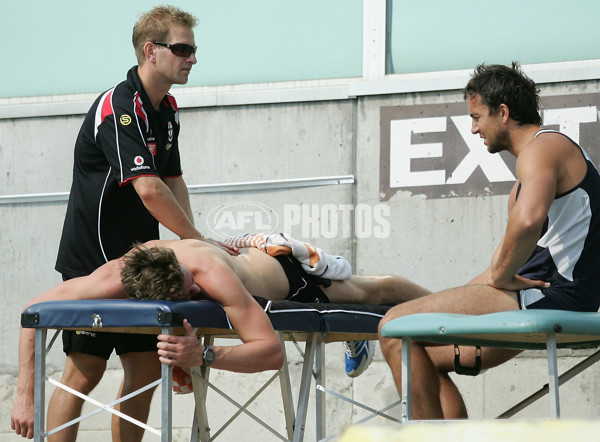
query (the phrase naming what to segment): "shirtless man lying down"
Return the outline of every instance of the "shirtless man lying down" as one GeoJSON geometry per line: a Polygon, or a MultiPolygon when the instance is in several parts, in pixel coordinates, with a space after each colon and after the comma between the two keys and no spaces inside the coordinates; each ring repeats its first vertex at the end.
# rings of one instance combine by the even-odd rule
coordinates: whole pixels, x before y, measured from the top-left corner
{"type": "MultiPolygon", "coordinates": [[[[283,362],[283,350],[266,314],[251,295],[256,295],[273,300],[296,299],[306,302],[325,300],[336,303],[395,304],[427,294],[426,290],[403,278],[396,276],[353,276],[344,280],[329,280],[308,275],[291,255],[273,257],[256,248],[241,248],[239,255],[233,256],[206,242],[190,240],[150,241],[137,247],[120,259],[110,261],[87,276],[68,280],[33,299],[28,305],[53,300],[151,298],[180,300],[191,299],[210,299],[223,306],[242,343],[235,346],[216,346],[211,348],[212,367],[237,372],[255,372],[280,368],[283,362]]],[[[19,344],[19,372],[16,398],[12,413],[12,428],[24,437],[33,437],[34,329],[21,328],[19,344]]],[[[158,335],[158,355],[162,363],[184,367],[204,365],[205,348],[197,339],[190,325],[184,320],[185,336],[158,335]]]]}

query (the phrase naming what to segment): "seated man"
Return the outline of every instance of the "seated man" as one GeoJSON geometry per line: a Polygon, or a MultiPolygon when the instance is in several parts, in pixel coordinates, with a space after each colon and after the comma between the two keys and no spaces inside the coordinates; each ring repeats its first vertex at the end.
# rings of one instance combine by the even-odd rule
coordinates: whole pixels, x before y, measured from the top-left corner
{"type": "MultiPolygon", "coordinates": [[[[28,305],[51,300],[84,299],[112,299],[155,296],[164,299],[210,299],[223,305],[232,325],[242,341],[241,345],[211,348],[215,359],[211,367],[240,372],[253,372],[280,368],[282,364],[283,350],[266,314],[251,295],[257,295],[273,300],[281,300],[300,295],[304,302],[327,298],[334,303],[358,303],[381,304],[402,302],[429,293],[412,282],[397,276],[352,276],[346,280],[332,280],[328,287],[320,287],[300,272],[301,266],[291,256],[273,257],[255,248],[241,248],[238,256],[233,256],[209,243],[191,240],[149,241],[117,260],[112,260],[87,276],[66,281],[33,299],[28,305]],[[157,265],[168,269],[156,279],[157,269],[148,267],[157,265]]],[[[12,414],[12,425],[18,434],[28,434],[23,429],[31,429],[33,423],[34,329],[21,328],[19,344],[19,372],[16,398],[12,414]]],[[[185,322],[186,336],[159,335],[158,352],[161,362],[184,367],[203,365],[205,349],[194,336],[190,326],[185,322]]]]}
{"type": "MultiPolygon", "coordinates": [[[[399,317],[422,312],[443,312],[465,314],[481,314],[520,309],[556,309],[578,311],[597,311],[600,304],[600,260],[597,253],[600,248],[600,175],[582,148],[566,136],[554,131],[540,130],[541,120],[538,109],[539,97],[535,83],[525,76],[517,64],[513,63],[512,67],[494,65],[478,67],[464,91],[472,121],[472,132],[481,136],[490,153],[508,151],[517,157],[516,167],[517,179],[508,199],[508,221],[505,234],[485,271],[465,286],[440,292],[393,307],[381,321],[380,326],[399,317]]],[[[467,411],[459,391],[448,375],[454,368],[454,346],[431,345],[415,342],[412,348],[412,414],[414,419],[467,418],[467,411]]],[[[391,369],[401,396],[402,340],[380,337],[382,351],[391,369]]],[[[519,353],[503,349],[483,348],[481,355],[482,368],[495,367],[519,353]]],[[[471,365],[475,358],[475,349],[460,347],[460,355],[471,365]]]]}

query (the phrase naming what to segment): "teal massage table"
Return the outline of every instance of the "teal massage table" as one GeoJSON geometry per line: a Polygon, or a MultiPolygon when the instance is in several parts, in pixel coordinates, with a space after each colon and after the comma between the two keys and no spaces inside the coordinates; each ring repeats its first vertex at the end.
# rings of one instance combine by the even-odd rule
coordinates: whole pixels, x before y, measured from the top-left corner
{"type": "Polygon", "coordinates": [[[411,411],[411,342],[425,342],[443,344],[501,348],[518,350],[539,349],[546,350],[549,380],[547,385],[503,414],[498,418],[508,418],[546,394],[550,394],[550,413],[553,418],[560,418],[559,385],[574,377],[592,365],[600,359],[600,350],[594,353],[559,377],[557,370],[557,348],[592,348],[600,345],[600,313],[592,312],[577,312],[550,310],[523,310],[493,313],[484,315],[464,315],[440,313],[421,313],[398,318],[385,324],[382,329],[382,337],[402,339],[402,421],[406,423],[412,420],[411,411]]]}

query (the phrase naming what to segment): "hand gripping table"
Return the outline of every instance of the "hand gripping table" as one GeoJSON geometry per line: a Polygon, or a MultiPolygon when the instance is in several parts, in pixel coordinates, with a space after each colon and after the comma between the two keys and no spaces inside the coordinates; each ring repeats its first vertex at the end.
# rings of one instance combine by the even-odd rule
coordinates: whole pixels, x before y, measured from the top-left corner
{"type": "Polygon", "coordinates": [[[465,315],[442,313],[422,313],[400,317],[385,324],[382,329],[382,337],[402,339],[402,420],[407,423],[411,418],[411,342],[416,341],[442,344],[491,347],[520,350],[535,349],[544,349],[547,353],[549,384],[498,417],[500,418],[510,417],[549,392],[550,396],[550,411],[553,418],[560,417],[559,385],[572,378],[592,365],[600,359],[600,351],[596,352],[560,376],[557,371],[557,348],[587,348],[600,346],[600,312],[577,312],[554,310],[519,310],[480,315],[465,315]]]}
{"type": "MultiPolygon", "coordinates": [[[[223,396],[245,413],[283,440],[303,441],[308,401],[313,370],[318,389],[316,399],[316,438],[321,439],[325,432],[324,392],[331,392],[324,388],[324,343],[337,341],[377,339],[378,323],[389,307],[343,304],[307,304],[288,301],[269,301],[259,297],[255,298],[266,312],[281,339],[305,342],[303,365],[297,407],[293,404],[286,358],[283,366],[268,383],[279,377],[286,423],[287,434],[282,436],[247,410],[245,406],[237,404],[208,382],[209,369],[197,367],[192,370],[196,405],[191,440],[211,440],[205,400],[208,385],[223,396]]],[[[171,301],[105,300],[81,301],[55,301],[33,304],[22,313],[21,322],[23,327],[36,329],[35,352],[35,407],[34,440],[41,441],[50,434],[45,432],[45,381],[49,382],[60,388],[67,387],[45,375],[47,329],[65,329],[157,334],[162,333],[183,334],[182,322],[185,317],[207,344],[211,344],[215,337],[236,337],[223,308],[213,301],[171,301]]],[[[161,379],[111,404],[102,404],[76,391],[68,390],[100,408],[60,427],[68,426],[103,410],[116,414],[160,436],[163,442],[171,442],[172,392],[171,367],[163,365],[161,379]],[[161,384],[161,427],[160,431],[118,412],[114,407],[118,402],[161,384]]],[[[390,417],[334,393],[338,397],[385,417],[390,417]]]]}

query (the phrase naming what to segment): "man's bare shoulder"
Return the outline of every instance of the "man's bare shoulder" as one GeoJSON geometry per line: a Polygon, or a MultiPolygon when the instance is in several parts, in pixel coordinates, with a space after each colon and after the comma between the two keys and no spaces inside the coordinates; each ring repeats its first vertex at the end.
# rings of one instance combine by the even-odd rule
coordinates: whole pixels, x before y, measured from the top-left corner
{"type": "Polygon", "coordinates": [[[524,149],[530,150],[535,149],[537,150],[541,148],[546,150],[546,152],[551,149],[570,150],[574,148],[579,149],[578,145],[566,135],[558,132],[541,132],[527,144],[524,149]]]}
{"type": "Polygon", "coordinates": [[[204,247],[209,245],[202,241],[194,239],[183,239],[181,240],[152,240],[144,243],[143,246],[146,247],[162,247],[169,248],[174,250],[178,250],[194,248],[199,248],[204,247]]]}
{"type": "Polygon", "coordinates": [[[173,250],[179,262],[187,267],[194,272],[197,277],[200,271],[206,273],[211,266],[217,264],[225,264],[230,268],[232,257],[222,250],[204,241],[193,239],[184,239],[182,240],[155,240],[144,243],[143,247],[163,247],[173,250]]]}
{"type": "Polygon", "coordinates": [[[571,190],[581,182],[587,172],[587,163],[580,146],[565,135],[555,132],[545,132],[540,134],[525,146],[517,160],[517,174],[521,180],[525,174],[529,172],[529,177],[553,179],[555,186],[555,195],[560,195],[571,190]]]}
{"type": "Polygon", "coordinates": [[[575,154],[581,159],[578,146],[571,140],[567,137],[559,133],[553,132],[548,132],[540,134],[524,145],[517,159],[517,164],[523,164],[530,163],[552,165],[552,164],[559,165],[563,164],[567,159],[575,154]]]}

